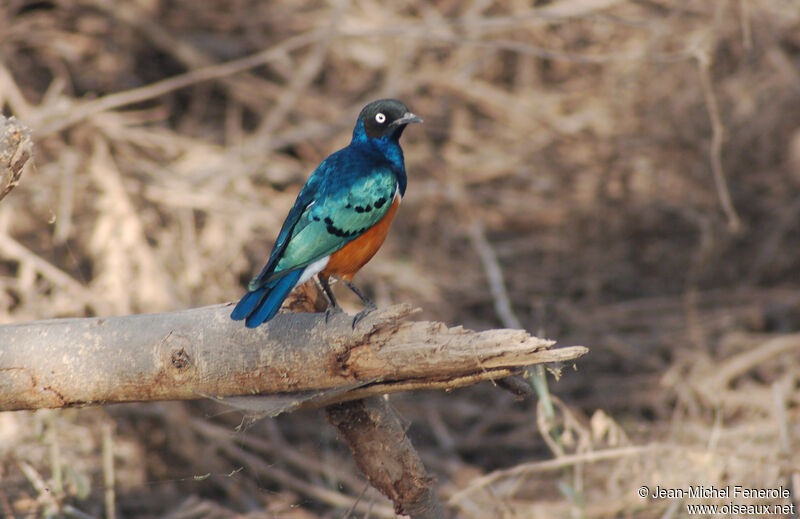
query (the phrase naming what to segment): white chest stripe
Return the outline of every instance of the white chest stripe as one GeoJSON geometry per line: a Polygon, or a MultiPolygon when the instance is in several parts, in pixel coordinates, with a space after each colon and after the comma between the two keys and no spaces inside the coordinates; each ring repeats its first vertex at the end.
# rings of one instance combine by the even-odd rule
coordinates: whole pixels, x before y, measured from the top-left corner
{"type": "Polygon", "coordinates": [[[298,281],[295,285],[295,288],[301,285],[310,279],[315,275],[323,270],[327,265],[331,256],[328,255],[308,265],[305,269],[303,273],[298,281]]]}

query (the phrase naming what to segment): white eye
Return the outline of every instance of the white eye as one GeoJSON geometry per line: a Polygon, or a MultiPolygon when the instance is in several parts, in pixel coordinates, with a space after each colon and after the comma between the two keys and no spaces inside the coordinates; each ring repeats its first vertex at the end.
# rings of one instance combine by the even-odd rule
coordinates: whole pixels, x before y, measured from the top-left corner
{"type": "Polygon", "coordinates": [[[386,116],[382,113],[378,113],[375,115],[375,119],[377,123],[382,124],[386,121],[386,116]]]}

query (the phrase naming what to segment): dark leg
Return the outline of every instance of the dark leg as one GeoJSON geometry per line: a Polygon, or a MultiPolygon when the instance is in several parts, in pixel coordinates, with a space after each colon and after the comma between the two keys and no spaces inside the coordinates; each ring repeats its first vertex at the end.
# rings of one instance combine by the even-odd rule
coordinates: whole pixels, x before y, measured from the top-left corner
{"type": "Polygon", "coordinates": [[[328,278],[320,275],[318,278],[321,286],[324,292],[328,298],[330,303],[333,308],[339,306],[335,298],[328,282],[328,278]]]}
{"type": "Polygon", "coordinates": [[[345,285],[357,295],[365,306],[365,308],[355,316],[353,320],[352,327],[355,328],[356,324],[367,315],[373,311],[377,309],[377,305],[368,298],[356,287],[348,281],[344,281],[345,285]]]}
{"type": "Polygon", "coordinates": [[[328,281],[328,277],[319,275],[318,279],[322,288],[330,302],[330,307],[326,310],[325,314],[325,318],[326,324],[332,314],[332,313],[341,312],[341,308],[335,298],[331,289],[328,281]]]}
{"type": "Polygon", "coordinates": [[[368,298],[354,285],[350,282],[346,281],[343,281],[346,286],[357,295],[365,306],[375,307],[375,304],[368,298]]]}

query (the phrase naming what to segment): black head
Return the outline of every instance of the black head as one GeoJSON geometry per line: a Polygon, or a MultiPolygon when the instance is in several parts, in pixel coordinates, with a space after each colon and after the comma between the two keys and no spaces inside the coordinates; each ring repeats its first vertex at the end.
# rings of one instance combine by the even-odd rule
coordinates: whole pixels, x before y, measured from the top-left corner
{"type": "Polygon", "coordinates": [[[406,106],[400,101],[392,99],[382,99],[370,103],[364,107],[359,115],[360,120],[364,126],[364,131],[367,137],[374,138],[393,137],[391,138],[398,139],[407,124],[417,122],[422,122],[422,119],[410,112],[406,106]]]}

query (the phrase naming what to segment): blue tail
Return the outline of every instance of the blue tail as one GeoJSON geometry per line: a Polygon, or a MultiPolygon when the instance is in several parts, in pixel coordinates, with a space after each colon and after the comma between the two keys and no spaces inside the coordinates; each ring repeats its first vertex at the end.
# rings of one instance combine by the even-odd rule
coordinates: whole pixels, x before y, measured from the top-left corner
{"type": "Polygon", "coordinates": [[[301,268],[285,275],[267,286],[248,292],[238,303],[231,314],[231,318],[235,320],[246,319],[245,323],[247,328],[254,328],[274,317],[285,299],[291,291],[305,270],[301,268]]]}

